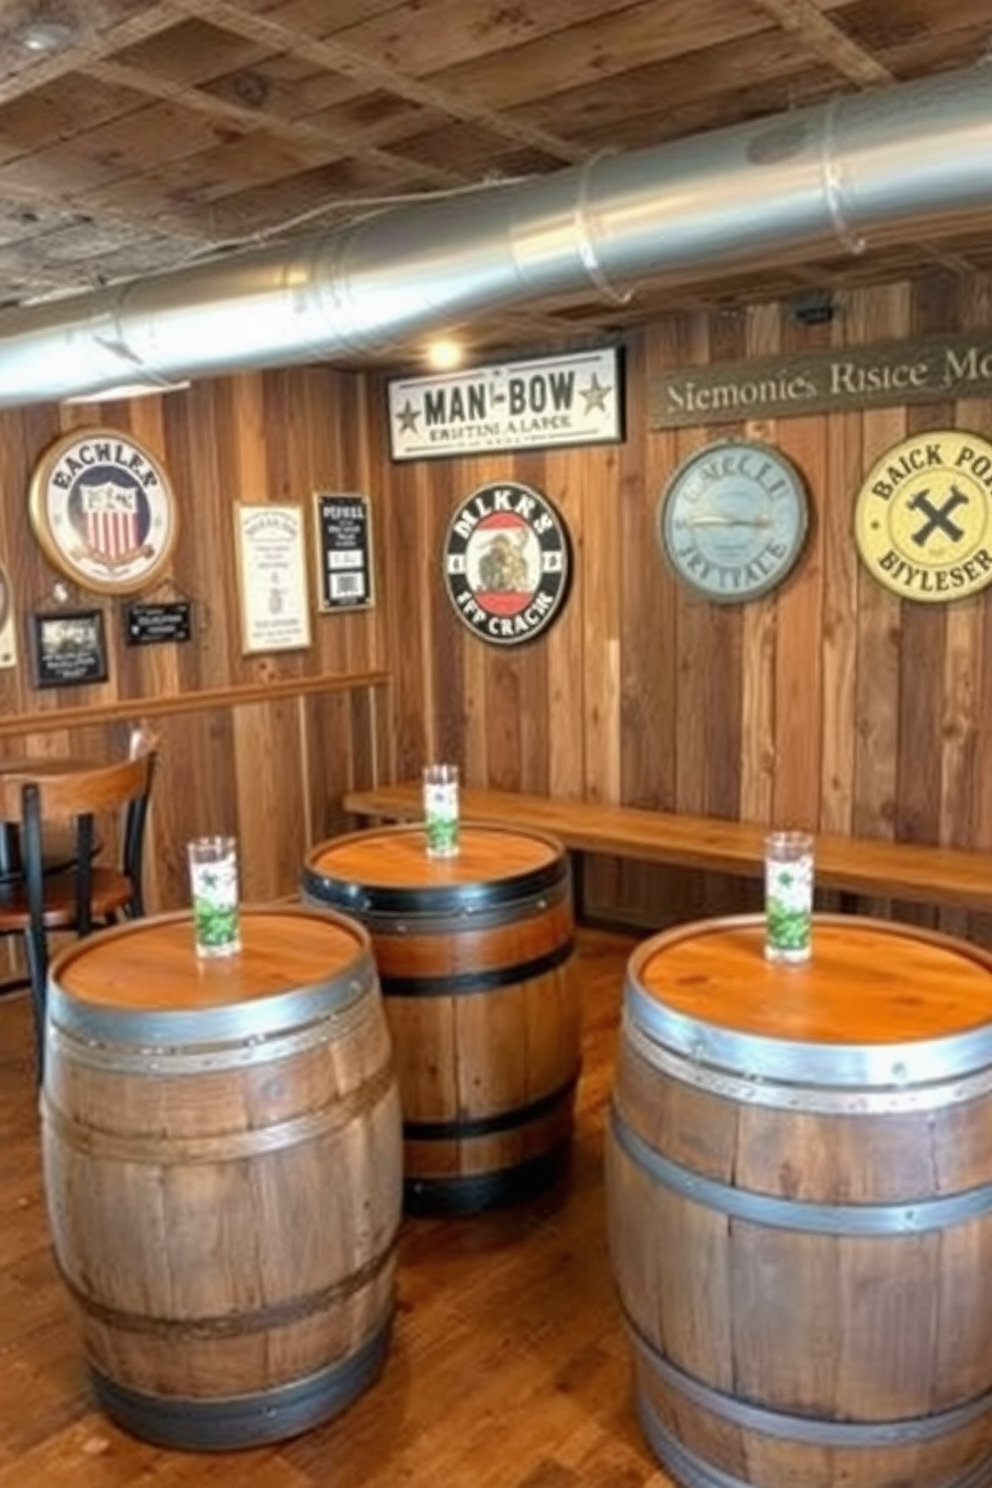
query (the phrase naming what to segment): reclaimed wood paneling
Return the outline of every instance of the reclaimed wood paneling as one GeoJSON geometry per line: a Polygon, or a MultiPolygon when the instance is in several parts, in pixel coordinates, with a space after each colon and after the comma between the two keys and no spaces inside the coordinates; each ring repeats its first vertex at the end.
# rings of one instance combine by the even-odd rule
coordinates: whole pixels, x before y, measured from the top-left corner
{"type": "Polygon", "coordinates": [[[20,665],[0,672],[0,749],[8,755],[32,751],[106,756],[125,751],[130,725],[145,718],[161,736],[161,758],[149,836],[148,903],[162,909],[187,902],[185,843],[190,836],[217,831],[234,832],[240,839],[244,897],[260,901],[295,892],[302,856],[311,843],[342,823],[336,804],[343,789],[393,767],[383,690],[383,611],[378,607],[350,614],[316,614],[311,497],[316,490],[369,491],[370,466],[363,387],[357,378],[321,369],[221,378],[169,396],[92,406],[33,409],[0,415],[0,471],[6,498],[0,514],[0,554],[14,583],[20,665]],[[155,451],[171,475],[179,513],[179,533],[169,575],[141,599],[189,598],[193,605],[193,638],[189,643],[127,647],[123,637],[123,611],[132,598],[71,593],[73,601],[105,611],[110,673],[105,684],[38,692],[32,687],[26,634],[30,610],[53,606],[56,577],[32,536],[26,513],[30,475],[43,450],[64,428],[117,427],[155,451]],[[234,508],[237,501],[301,503],[308,523],[308,577],[314,609],[311,647],[292,653],[243,656],[234,550],[234,508]],[[355,677],[355,686],[335,691],[341,678],[355,677]]]}
{"type": "MultiPolygon", "coordinates": [[[[992,325],[992,290],[987,278],[936,273],[925,282],[845,294],[832,324],[805,325],[787,304],[713,313],[686,311],[654,323],[626,344],[628,432],[624,445],[536,454],[507,453],[382,467],[388,621],[387,666],[400,678],[395,695],[398,774],[414,774],[427,754],[458,745],[466,778],[475,784],[539,790],[773,823],[988,848],[992,843],[992,790],[982,763],[992,745],[992,685],[982,664],[992,645],[992,597],[987,593],[943,607],[902,600],[875,582],[857,557],[851,529],[855,496],[872,461],[910,432],[950,425],[990,434],[992,413],[978,400],[649,432],[644,415],[645,388],[652,374],[756,356],[843,347],[992,325]],[[677,584],[663,559],[656,536],[658,499],[679,462],[706,442],[733,437],[767,439],[791,457],[806,479],[811,509],[810,535],[796,569],[775,592],[745,605],[714,606],[677,584]],[[556,625],[536,642],[508,655],[471,635],[443,600],[440,571],[445,518],[477,485],[505,478],[528,480],[559,504],[572,534],[576,578],[556,625]],[[420,603],[430,611],[431,656],[409,623],[417,591],[414,568],[425,577],[420,603]],[[452,738],[450,712],[438,706],[442,676],[461,714],[461,733],[452,738]]],[[[596,907],[657,925],[681,914],[747,907],[741,888],[637,865],[595,864],[587,884],[596,907]]],[[[988,937],[986,924],[879,901],[868,907],[988,937]]],[[[373,439],[386,449],[386,431],[379,411],[373,439]]]]}
{"type": "MultiPolygon", "coordinates": [[[[71,410],[34,408],[0,418],[0,474],[9,498],[0,514],[0,552],[15,582],[21,665],[0,673],[2,748],[123,748],[129,720],[150,712],[163,733],[164,759],[154,830],[153,904],[183,900],[185,837],[216,825],[243,837],[251,896],[292,892],[299,851],[345,826],[339,799],[348,785],[415,775],[428,757],[454,758],[470,783],[870,835],[992,848],[992,787],[984,764],[992,744],[992,597],[987,593],[946,606],[921,606],[884,590],[858,561],[852,538],[853,500],[870,463],[909,432],[951,425],[992,435],[992,416],[983,399],[649,432],[645,412],[648,381],[662,372],[806,349],[857,347],[920,334],[992,326],[992,278],[935,273],[928,282],[844,294],[831,325],[800,324],[789,304],[680,313],[653,323],[626,343],[627,433],[622,445],[390,462],[383,377],[315,368],[211,380],[165,398],[71,410]],[[38,694],[29,684],[26,614],[51,600],[53,577],[25,519],[28,477],[41,451],[64,427],[100,422],[132,432],[162,455],[177,488],[182,524],[171,576],[156,597],[191,597],[198,624],[190,645],[126,649],[121,642],[121,602],[104,599],[113,655],[105,685],[38,694]],[[795,570],[775,592],[744,605],[713,605],[679,584],[664,561],[657,539],[658,500],[679,463],[697,448],[728,436],[769,440],[789,454],[805,476],[811,505],[810,538],[795,570]],[[372,500],[376,604],[370,611],[315,617],[312,647],[290,655],[242,656],[232,528],[236,501],[300,501],[308,506],[315,490],[366,491],[372,500]],[[459,621],[447,598],[441,566],[446,529],[455,509],[480,486],[511,478],[533,486],[557,504],[571,533],[573,577],[568,599],[550,631],[520,648],[489,647],[459,621]],[[351,691],[321,690],[320,678],[355,678],[351,691]]],[[[596,908],[654,925],[682,915],[748,908],[754,887],[605,860],[592,866],[586,891],[596,908]]],[[[884,903],[867,906],[880,913],[905,913],[987,938],[992,925],[884,903]]]]}

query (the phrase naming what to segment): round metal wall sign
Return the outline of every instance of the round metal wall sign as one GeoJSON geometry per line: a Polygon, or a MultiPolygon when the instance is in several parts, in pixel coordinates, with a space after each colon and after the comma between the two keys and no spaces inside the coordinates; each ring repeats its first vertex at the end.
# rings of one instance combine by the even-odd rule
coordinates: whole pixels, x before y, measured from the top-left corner
{"type": "Polygon", "coordinates": [[[564,522],[550,501],[529,487],[512,480],[481,486],[454,512],[445,537],[444,576],[448,596],[460,620],[481,639],[493,645],[516,646],[533,641],[546,630],[558,614],[566,596],[570,574],[570,547],[564,522]]]}
{"type": "Polygon", "coordinates": [[[107,593],[127,594],[153,584],[168,563],[176,537],[176,509],[170,482],[157,458],[130,437],[115,429],[79,429],[62,437],[44,453],[32,475],[28,513],[36,536],[51,564],[85,590],[107,593]]]}
{"type": "Polygon", "coordinates": [[[861,559],[881,584],[908,600],[939,603],[967,597],[992,584],[992,445],[982,437],[957,431],[937,430],[911,437],[887,450],[870,469],[856,498],[854,522],[855,541],[861,559]]]}
{"type": "Polygon", "coordinates": [[[808,523],[807,497],[802,479],[794,465],[777,450],[760,442],[735,440],[709,445],[693,453],[676,471],[662,495],[658,511],[658,535],[662,551],[678,578],[711,601],[731,603],[757,598],[782,582],[795,563],[804,544],[808,523]]]}

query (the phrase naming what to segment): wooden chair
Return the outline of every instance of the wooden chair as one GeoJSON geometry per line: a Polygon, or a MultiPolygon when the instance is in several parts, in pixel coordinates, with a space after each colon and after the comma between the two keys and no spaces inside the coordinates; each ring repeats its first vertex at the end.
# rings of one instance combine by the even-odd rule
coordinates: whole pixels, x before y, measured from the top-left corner
{"type": "Polygon", "coordinates": [[[49,956],[48,936],[55,931],[83,936],[123,918],[135,918],[144,914],[142,870],[145,829],[157,755],[154,749],[111,765],[32,775],[24,771],[0,777],[0,818],[20,828],[21,877],[0,890],[0,936],[19,932],[23,937],[34,1011],[38,1072],[41,1077],[49,956]],[[42,832],[55,824],[71,833],[70,867],[50,868],[42,832]],[[97,822],[107,834],[106,842],[97,836],[97,822]]]}

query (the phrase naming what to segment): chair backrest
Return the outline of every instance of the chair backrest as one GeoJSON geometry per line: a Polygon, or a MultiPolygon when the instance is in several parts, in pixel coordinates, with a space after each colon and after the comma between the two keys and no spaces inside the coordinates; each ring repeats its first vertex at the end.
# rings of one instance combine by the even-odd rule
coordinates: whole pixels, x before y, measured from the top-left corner
{"type": "Polygon", "coordinates": [[[145,723],[138,723],[131,728],[128,741],[128,758],[134,759],[145,753],[158,753],[160,748],[161,736],[159,732],[150,725],[145,723]]]}
{"type": "Polygon", "coordinates": [[[119,818],[119,868],[134,885],[134,898],[140,903],[142,895],[142,861],[145,827],[157,756],[154,750],[105,766],[36,773],[20,772],[0,777],[0,817],[7,821],[20,823],[22,868],[32,918],[43,912],[44,896],[43,825],[58,822],[70,825],[75,838],[73,855],[76,885],[76,918],[79,932],[86,935],[91,928],[91,905],[93,862],[96,845],[95,821],[115,813],[119,818]]]}

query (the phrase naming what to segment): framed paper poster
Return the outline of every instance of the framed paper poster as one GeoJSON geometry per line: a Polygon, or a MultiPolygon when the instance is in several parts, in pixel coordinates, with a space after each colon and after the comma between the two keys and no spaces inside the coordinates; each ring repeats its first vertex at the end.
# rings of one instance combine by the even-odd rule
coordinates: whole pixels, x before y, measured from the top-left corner
{"type": "Polygon", "coordinates": [[[252,504],[239,503],[236,508],[236,549],[242,625],[242,649],[244,654],[302,649],[311,645],[310,615],[306,573],[303,511],[300,505],[252,504]]]}

